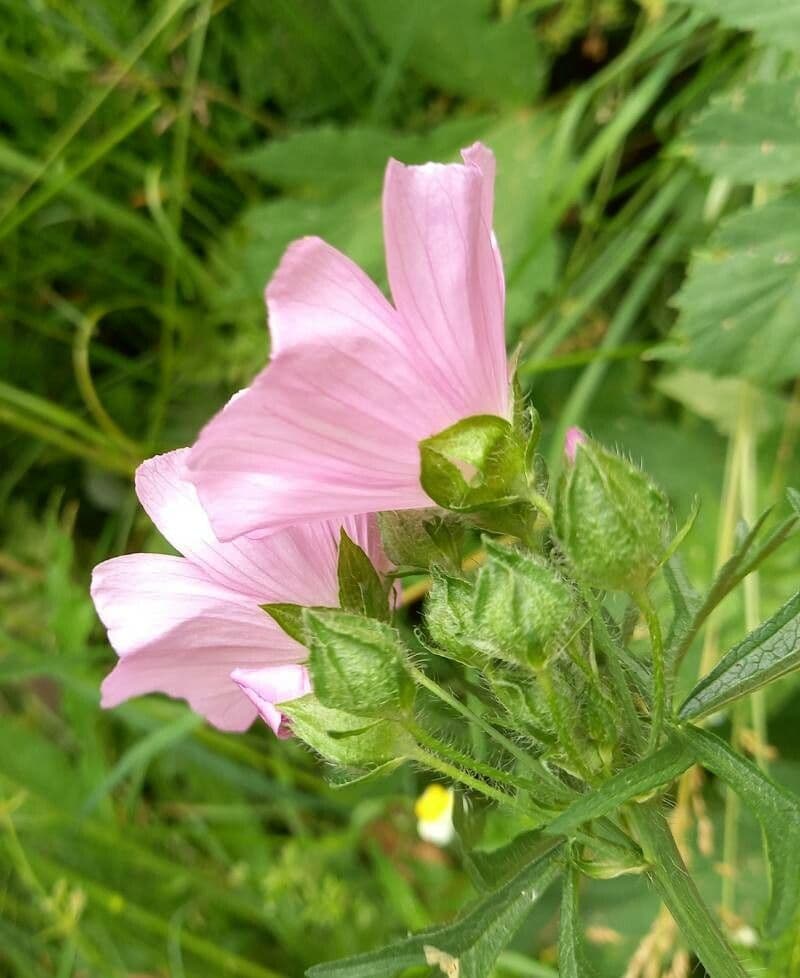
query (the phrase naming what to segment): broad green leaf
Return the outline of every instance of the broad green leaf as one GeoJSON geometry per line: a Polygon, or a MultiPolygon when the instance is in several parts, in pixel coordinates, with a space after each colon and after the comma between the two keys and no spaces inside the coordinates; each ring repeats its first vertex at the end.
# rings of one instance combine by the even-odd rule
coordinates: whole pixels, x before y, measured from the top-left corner
{"type": "Polygon", "coordinates": [[[517,931],[529,910],[560,873],[562,862],[562,853],[560,845],[528,865],[502,887],[479,902],[455,923],[426,931],[377,951],[331,963],[316,965],[307,971],[308,978],[391,978],[407,968],[428,966],[448,978],[488,978],[499,954],[517,931]]]}
{"type": "Polygon", "coordinates": [[[795,193],[775,200],[763,206],[742,211],[722,223],[705,248],[694,256],[686,283],[675,300],[681,314],[671,338],[682,345],[674,353],[694,369],[748,378],[773,386],[800,374],[800,195],[795,193]]]}
{"type": "Polygon", "coordinates": [[[582,796],[543,830],[546,835],[570,835],[585,822],[610,814],[629,801],[649,793],[669,783],[690,767],[693,762],[693,754],[682,741],[676,739],[669,742],[655,753],[637,762],[614,776],[599,787],[582,796]]]}
{"type": "MultiPolygon", "coordinates": [[[[742,381],[735,377],[718,377],[713,374],[688,368],[680,368],[658,378],[654,385],[664,394],[681,404],[693,413],[712,422],[723,435],[728,436],[734,432],[741,412],[741,401],[743,394],[742,381]]],[[[752,420],[754,429],[760,432],[770,431],[780,426],[785,418],[786,402],[784,398],[763,389],[753,390],[752,401],[755,407],[752,420]]]]}
{"type": "Polygon", "coordinates": [[[563,877],[563,881],[559,936],[559,954],[558,958],[559,978],[594,978],[595,973],[587,961],[578,907],[579,883],[579,873],[574,866],[568,864],[563,877]]]}
{"type": "Polygon", "coordinates": [[[544,76],[546,62],[529,19],[522,10],[502,19],[494,15],[491,0],[438,0],[434,5],[421,0],[408,0],[402,3],[388,3],[383,0],[360,0],[369,24],[391,52],[401,49],[405,61],[424,79],[445,92],[481,100],[528,104],[538,91],[544,76]]]}
{"type": "Polygon", "coordinates": [[[307,190],[319,196],[335,195],[350,189],[378,193],[389,157],[394,157],[408,164],[420,164],[433,159],[447,160],[456,157],[460,148],[474,141],[479,133],[489,125],[490,117],[473,115],[449,120],[422,135],[393,131],[382,127],[358,125],[339,127],[330,124],[298,131],[284,138],[272,138],[234,158],[234,165],[277,186],[292,190],[307,190]]]}
{"type": "Polygon", "coordinates": [[[345,611],[324,609],[315,611],[307,609],[303,617],[310,653],[308,663],[315,694],[324,706],[360,716],[374,717],[400,709],[405,702],[408,690],[413,688],[402,664],[404,651],[396,630],[381,622],[345,611]]]}
{"type": "Polygon", "coordinates": [[[696,685],[680,709],[679,716],[681,720],[699,719],[709,714],[800,667],[800,591],[774,615],[763,623],[723,657],[716,667],[696,685]]]}
{"type": "Polygon", "coordinates": [[[794,52],[800,45],[800,7],[795,0],[682,0],[695,9],[717,18],[725,27],[754,32],[759,40],[766,44],[794,52]]]}
{"type": "Polygon", "coordinates": [[[339,604],[342,610],[385,621],[389,620],[390,616],[387,591],[368,556],[360,546],[353,542],[344,529],[341,528],[337,569],[339,593],[339,604]]]}
{"type": "Polygon", "coordinates": [[[683,148],[700,167],[710,173],[738,182],[752,184],[761,181],[780,183],[800,178],[800,79],[768,82],[756,81],[737,88],[716,100],[689,128],[683,148]]]}
{"type": "Polygon", "coordinates": [[[771,880],[771,895],[766,924],[767,936],[776,936],[790,923],[800,903],[800,798],[772,781],[752,763],[738,754],[724,741],[709,732],[693,726],[687,726],[682,732],[682,738],[688,745],[698,761],[732,788],[759,819],[764,833],[771,880]]]}

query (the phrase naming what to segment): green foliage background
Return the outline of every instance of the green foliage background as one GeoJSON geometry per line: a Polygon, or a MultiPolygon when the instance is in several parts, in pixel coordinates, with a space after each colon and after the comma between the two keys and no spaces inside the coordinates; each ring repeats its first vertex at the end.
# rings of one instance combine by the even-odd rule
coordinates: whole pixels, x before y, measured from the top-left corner
{"type": "MultiPolygon", "coordinates": [[[[799,234],[800,13],[789,0],[707,0],[670,4],[652,0],[162,0],[125,4],[101,0],[4,0],[0,5],[0,935],[0,976],[290,977],[319,960],[354,953],[450,917],[473,891],[455,856],[418,841],[411,806],[423,782],[407,767],[373,783],[336,790],[317,761],[293,744],[277,743],[260,729],[238,738],[208,730],[181,705],[152,696],[105,714],[98,710],[98,683],[113,661],[86,594],[91,566],[114,553],[164,547],[136,505],[130,474],[141,457],[190,442],[205,419],[264,364],[268,350],[261,293],[287,242],[304,234],[322,234],[384,283],[379,188],[388,155],[411,162],[454,157],[460,147],[480,137],[498,154],[497,229],[508,273],[508,348],[520,347],[520,374],[542,416],[555,465],[566,426],[577,423],[641,461],[668,491],[680,521],[699,497],[702,509],[688,546],[688,571],[699,582],[711,577],[731,487],[725,461],[746,434],[756,447],[749,488],[763,507],[798,477],[800,338],[799,234]]],[[[658,911],[633,878],[583,895],[589,951],[601,975],[618,976],[658,911]]],[[[800,788],[799,686],[790,678],[769,693],[773,775],[800,788]]],[[[536,909],[498,974],[553,976],[556,896],[536,909]]],[[[736,911],[742,923],[759,920],[765,892],[757,826],[742,815],[736,911]]],[[[796,590],[798,553],[795,545],[782,552],[759,578],[764,617],[796,590]]],[[[719,904],[723,795],[711,781],[704,794],[717,834],[713,853],[694,857],[701,884],[713,905],[719,904]]],[[[763,973],[800,974],[800,949],[795,944],[747,952],[763,973]]],[[[734,599],[716,618],[720,650],[744,634],[742,609],[734,599]]],[[[514,826],[493,814],[488,839],[500,844],[514,826]]],[[[694,648],[685,671],[687,688],[696,674],[700,651],[694,648]]]]}

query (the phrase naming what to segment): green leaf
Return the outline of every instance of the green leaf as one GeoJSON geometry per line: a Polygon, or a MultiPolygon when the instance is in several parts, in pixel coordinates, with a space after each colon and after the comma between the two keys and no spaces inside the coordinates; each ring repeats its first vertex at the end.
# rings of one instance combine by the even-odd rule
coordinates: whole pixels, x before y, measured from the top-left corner
{"type": "Polygon", "coordinates": [[[682,738],[689,746],[698,761],[732,788],[759,819],[765,836],[766,852],[770,868],[771,894],[766,926],[768,937],[776,936],[789,925],[800,902],[800,798],[773,782],[752,763],[739,755],[725,742],[709,732],[693,726],[688,726],[682,730],[682,738]]]}
{"type": "Polygon", "coordinates": [[[800,8],[795,0],[761,0],[757,2],[750,0],[688,0],[689,5],[695,9],[717,18],[727,27],[754,32],[762,43],[793,52],[800,46],[800,8]]]}
{"type": "Polygon", "coordinates": [[[486,116],[450,119],[422,135],[394,131],[379,127],[359,125],[340,127],[328,124],[295,132],[283,138],[269,138],[259,145],[234,157],[233,165],[276,186],[292,190],[307,190],[319,196],[334,196],[348,189],[379,193],[388,158],[394,157],[410,164],[420,164],[430,160],[455,156],[460,147],[473,141],[490,120],[486,116]]]}
{"type": "Polygon", "coordinates": [[[434,5],[421,0],[408,0],[402,3],[388,3],[383,0],[361,0],[369,25],[393,53],[400,48],[404,60],[426,81],[448,93],[489,101],[529,104],[540,88],[546,63],[529,18],[521,9],[502,19],[492,16],[492,3],[488,0],[438,0],[434,5]]]}
{"type": "Polygon", "coordinates": [[[751,184],[761,181],[780,183],[800,178],[800,79],[779,81],[753,81],[728,93],[716,100],[689,128],[684,149],[701,168],[712,174],[742,183],[751,184]]]}
{"type": "Polygon", "coordinates": [[[675,354],[696,369],[748,378],[775,386],[800,373],[800,331],[797,326],[800,309],[800,194],[791,194],[762,206],[742,211],[722,223],[705,248],[693,257],[687,281],[675,300],[681,314],[672,338],[685,346],[675,354]]]}
{"type": "Polygon", "coordinates": [[[595,973],[587,961],[578,907],[579,883],[579,874],[575,866],[569,865],[564,873],[559,932],[559,978],[594,978],[595,973]]]}
{"type": "Polygon", "coordinates": [[[488,978],[499,954],[517,931],[529,910],[559,874],[562,860],[561,847],[556,847],[526,866],[502,887],[479,902],[455,923],[426,931],[377,951],[334,962],[314,966],[307,971],[308,978],[391,978],[407,968],[429,965],[448,978],[488,978]]]}
{"type": "Polygon", "coordinates": [[[700,605],[693,613],[691,620],[680,630],[673,631],[667,650],[667,656],[677,662],[681,661],[708,615],[743,579],[755,570],[788,539],[795,533],[800,525],[800,513],[793,514],[780,523],[759,543],[763,528],[773,508],[768,508],[760,516],[752,528],[745,527],[746,532],[734,553],[718,572],[713,584],[700,605]]]}
{"type": "Polygon", "coordinates": [[[663,565],[663,572],[669,591],[673,607],[673,616],[666,644],[668,649],[678,644],[683,636],[688,632],[694,617],[702,605],[702,597],[689,581],[686,576],[682,562],[678,556],[674,556],[663,565]]]}
{"type": "MultiPolygon", "coordinates": [[[[657,378],[655,386],[664,394],[681,404],[693,413],[713,423],[722,435],[729,436],[734,433],[741,413],[742,381],[736,377],[718,377],[713,374],[688,368],[681,368],[657,378]]],[[[752,400],[754,408],[752,421],[754,429],[760,433],[779,428],[786,416],[786,399],[764,389],[754,389],[752,400]]]]}
{"type": "Polygon", "coordinates": [[[716,667],[696,685],[680,709],[679,716],[681,720],[697,719],[715,712],[725,706],[800,667],[800,591],[774,615],[763,623],[723,657],[716,667]]]}
{"type": "Polygon", "coordinates": [[[674,739],[653,754],[639,761],[612,777],[598,788],[582,796],[543,830],[544,834],[569,836],[585,822],[611,814],[624,804],[649,793],[669,783],[690,767],[694,761],[692,753],[681,740],[674,739]]]}
{"type": "Polygon", "coordinates": [[[388,622],[390,616],[387,590],[365,551],[349,537],[343,527],[340,532],[340,538],[337,570],[339,590],[339,605],[343,610],[388,622]]]}
{"type": "Polygon", "coordinates": [[[313,693],[281,705],[281,710],[291,719],[292,733],[329,761],[347,768],[370,768],[394,763],[411,756],[417,745],[400,725],[389,721],[370,722],[363,717],[324,706],[313,693]]]}
{"type": "Polygon", "coordinates": [[[474,885],[483,892],[491,892],[507,882],[515,875],[521,864],[526,864],[551,846],[551,840],[544,837],[540,830],[531,830],[522,833],[505,845],[493,850],[473,850],[464,854],[465,867],[474,885]]]}
{"type": "Polygon", "coordinates": [[[430,497],[441,506],[454,511],[468,511],[495,506],[506,506],[517,501],[525,491],[524,452],[509,421],[493,415],[477,415],[465,419],[420,443],[421,467],[420,482],[430,497]]]}
{"type": "Polygon", "coordinates": [[[308,665],[316,696],[324,706],[360,716],[376,716],[400,709],[404,704],[406,691],[413,688],[402,665],[404,651],[396,630],[385,624],[350,612],[322,609],[315,611],[307,609],[304,618],[310,653],[308,665]]]}

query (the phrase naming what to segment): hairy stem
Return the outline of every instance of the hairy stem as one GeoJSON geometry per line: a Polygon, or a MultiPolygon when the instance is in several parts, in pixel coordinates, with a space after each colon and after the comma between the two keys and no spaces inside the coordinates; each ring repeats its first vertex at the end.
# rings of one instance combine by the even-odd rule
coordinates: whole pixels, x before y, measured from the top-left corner
{"type": "Polygon", "coordinates": [[[661,738],[666,709],[667,692],[666,685],[663,640],[660,620],[649,596],[645,590],[635,597],[647,624],[651,642],[652,662],[653,701],[650,733],[648,741],[648,752],[652,753],[657,749],[661,738]]]}

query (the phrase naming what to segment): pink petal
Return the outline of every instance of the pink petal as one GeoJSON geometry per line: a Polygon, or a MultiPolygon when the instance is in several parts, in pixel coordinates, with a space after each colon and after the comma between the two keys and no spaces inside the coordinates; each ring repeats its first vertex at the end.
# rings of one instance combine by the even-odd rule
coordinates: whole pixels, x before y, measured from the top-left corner
{"type": "Polygon", "coordinates": [[[99,616],[108,629],[109,639],[121,660],[102,685],[102,705],[108,708],[139,694],[158,691],[187,700],[195,710],[221,729],[243,730],[251,723],[257,712],[229,676],[234,667],[259,668],[265,665],[295,662],[307,655],[303,648],[283,633],[252,599],[208,579],[203,570],[185,559],[163,555],[134,554],[108,560],[94,569],[91,591],[99,616]]]}
{"type": "Polygon", "coordinates": [[[255,380],[251,388],[208,423],[189,455],[189,471],[216,533],[223,541],[254,531],[271,531],[290,524],[389,509],[423,507],[432,504],[419,485],[419,440],[449,425],[451,415],[426,403],[411,366],[382,341],[363,336],[346,335],[282,353],[255,380]],[[404,416],[401,412],[405,403],[412,405],[404,416]]]}
{"type": "MultiPolygon", "coordinates": [[[[288,602],[313,605],[335,605],[339,595],[336,575],[340,523],[320,523],[289,527],[265,540],[241,538],[222,543],[218,540],[201,505],[195,488],[186,478],[185,464],[189,449],[182,449],[149,459],[136,472],[136,491],[146,511],[166,539],[198,567],[202,568],[210,579],[239,594],[253,597],[251,603],[288,602]]],[[[361,518],[344,521],[349,536],[377,559],[380,553],[373,520],[361,518]]]]}
{"type": "Polygon", "coordinates": [[[301,665],[283,665],[254,670],[237,669],[230,675],[256,708],[262,718],[279,738],[285,739],[292,735],[285,716],[278,708],[280,704],[305,695],[311,691],[310,679],[306,668],[301,665]]]}
{"type": "Polygon", "coordinates": [[[471,414],[508,414],[508,381],[503,328],[503,279],[491,229],[493,156],[478,143],[464,152],[465,165],[407,167],[390,162],[384,194],[384,220],[389,274],[399,314],[351,261],[315,237],[291,245],[267,291],[269,319],[274,339],[274,360],[242,395],[236,397],[204,429],[188,457],[188,471],[217,536],[223,540],[266,533],[298,523],[391,509],[421,508],[432,504],[419,484],[419,442],[471,414]]]}
{"type": "Polygon", "coordinates": [[[371,337],[382,342],[397,355],[403,355],[402,346],[399,342],[397,314],[378,288],[356,264],[318,237],[305,237],[292,243],[285,252],[278,270],[266,288],[265,295],[268,310],[271,345],[273,359],[288,350],[344,337],[371,337]]]}
{"type": "Polygon", "coordinates": [[[573,426],[568,429],[565,437],[564,450],[566,458],[570,463],[574,463],[578,447],[587,441],[587,437],[583,430],[578,427],[573,426]]]}
{"type": "Polygon", "coordinates": [[[418,347],[420,366],[431,382],[449,389],[455,414],[454,421],[474,413],[507,415],[508,379],[504,335],[504,284],[492,233],[494,159],[490,151],[478,143],[464,152],[465,165],[426,164],[422,166],[405,166],[393,160],[388,165],[384,189],[384,230],[389,278],[394,302],[405,324],[409,342],[418,347]]]}

